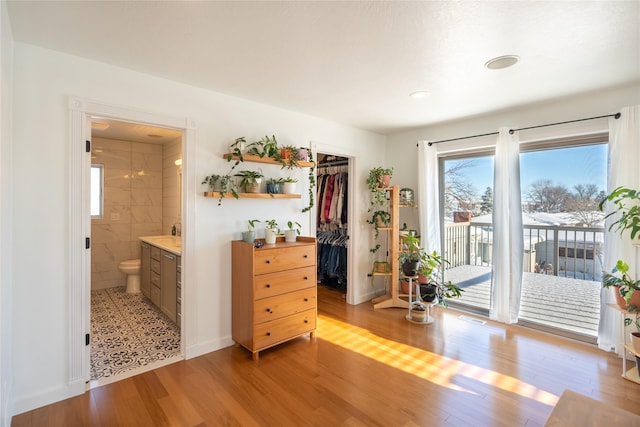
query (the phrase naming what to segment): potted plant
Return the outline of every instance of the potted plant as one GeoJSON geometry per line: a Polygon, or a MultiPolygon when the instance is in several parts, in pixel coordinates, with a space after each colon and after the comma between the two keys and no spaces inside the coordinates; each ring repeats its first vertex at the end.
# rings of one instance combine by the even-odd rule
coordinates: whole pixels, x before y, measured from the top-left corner
{"type": "Polygon", "coordinates": [[[298,160],[303,161],[308,161],[309,157],[308,156],[308,149],[304,147],[301,147],[297,148],[297,156],[298,160]]]}
{"type": "Polygon", "coordinates": [[[284,233],[286,242],[295,242],[296,240],[296,236],[301,234],[300,233],[300,229],[301,225],[297,222],[293,221],[288,221],[287,224],[288,228],[284,233]]]}
{"type": "Polygon", "coordinates": [[[624,310],[630,311],[631,305],[635,307],[632,311],[637,311],[640,306],[640,292],[635,293],[640,289],[640,280],[633,280],[628,274],[629,267],[627,263],[622,260],[618,260],[614,269],[609,273],[605,273],[603,277],[603,286],[607,288],[612,287],[616,289],[615,295],[617,304],[624,310]]]}
{"type": "Polygon", "coordinates": [[[402,266],[403,272],[405,276],[410,277],[416,276],[420,263],[424,256],[424,251],[420,246],[420,241],[418,237],[414,235],[408,235],[403,238],[398,258],[399,262],[402,266]]]}
{"type": "Polygon", "coordinates": [[[279,178],[278,179],[274,178],[271,178],[267,180],[267,193],[272,194],[279,194],[280,192],[281,186],[283,182],[283,179],[279,178]]]}
{"type": "Polygon", "coordinates": [[[367,223],[374,225],[375,233],[374,237],[376,240],[379,235],[379,228],[387,228],[391,221],[391,216],[390,212],[382,210],[378,210],[373,213],[371,219],[367,220],[367,223]]]}
{"type": "Polygon", "coordinates": [[[386,191],[383,189],[388,187],[393,173],[393,168],[374,167],[369,172],[367,180],[366,179],[367,186],[372,195],[371,206],[380,205],[384,205],[386,202],[386,191]]]}
{"type": "Polygon", "coordinates": [[[248,220],[248,227],[247,231],[242,232],[242,240],[245,242],[250,243],[254,243],[255,239],[255,232],[254,228],[256,223],[260,222],[259,220],[255,219],[251,220],[248,220]]]}
{"type": "Polygon", "coordinates": [[[410,319],[416,322],[423,323],[427,322],[427,309],[423,302],[418,301],[412,302],[410,313],[410,319]]]}
{"type": "Polygon", "coordinates": [[[282,189],[284,194],[294,194],[296,190],[296,183],[299,181],[296,179],[291,177],[287,177],[282,179],[283,183],[282,185],[282,189]]]}
{"type": "Polygon", "coordinates": [[[260,188],[260,184],[264,175],[259,171],[243,170],[234,175],[240,177],[240,181],[239,186],[247,193],[259,193],[260,188]]]}
{"type": "Polygon", "coordinates": [[[212,174],[214,175],[207,176],[203,179],[202,184],[208,184],[210,191],[219,192],[230,192],[231,175],[224,175],[212,174]]]}
{"type": "Polygon", "coordinates": [[[266,221],[265,236],[265,243],[268,244],[275,244],[276,242],[276,237],[279,233],[278,225],[276,221],[273,219],[266,221]]]}

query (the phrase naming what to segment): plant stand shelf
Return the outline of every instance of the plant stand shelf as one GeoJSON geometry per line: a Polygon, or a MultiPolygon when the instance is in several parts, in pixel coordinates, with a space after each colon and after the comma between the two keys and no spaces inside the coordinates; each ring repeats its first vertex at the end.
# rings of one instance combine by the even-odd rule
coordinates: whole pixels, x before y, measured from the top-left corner
{"type": "Polygon", "coordinates": [[[638,372],[637,365],[627,370],[627,351],[631,354],[636,357],[640,357],[640,353],[637,353],[631,343],[627,343],[627,334],[625,330],[624,322],[627,316],[631,315],[635,316],[635,314],[627,311],[621,308],[616,304],[607,304],[608,306],[617,310],[622,313],[622,324],[624,340],[623,341],[623,347],[625,350],[622,356],[622,377],[630,381],[640,384],[640,376],[638,372]]]}
{"type": "MultiPolygon", "coordinates": [[[[290,166],[291,162],[287,159],[280,161],[270,157],[262,157],[255,155],[242,154],[243,161],[255,162],[256,163],[270,164],[284,166],[290,166]]],[[[296,164],[297,167],[311,167],[315,165],[315,162],[305,161],[297,161],[296,164]]],[[[229,153],[225,153],[222,157],[226,160],[240,160],[239,156],[229,153]]]]}
{"type": "Polygon", "coordinates": [[[418,289],[419,285],[416,281],[415,286],[413,281],[416,277],[407,277],[405,278],[409,279],[409,292],[408,296],[409,300],[409,309],[407,315],[404,317],[411,323],[424,325],[433,323],[434,320],[432,316],[432,307],[437,304],[437,299],[432,302],[421,302],[426,308],[426,317],[424,321],[420,321],[413,319],[411,312],[411,308],[414,303],[419,302],[418,295],[418,289]],[[413,290],[414,286],[416,287],[415,292],[416,297],[417,298],[413,299],[413,290]]]}
{"type": "MultiPolygon", "coordinates": [[[[298,194],[282,194],[260,193],[238,193],[239,198],[265,199],[300,199],[302,195],[298,194]]],[[[204,192],[204,197],[215,198],[219,198],[222,194],[219,192],[204,192]]],[[[226,193],[222,193],[224,198],[235,198],[231,192],[226,193]]]]}
{"type": "Polygon", "coordinates": [[[399,196],[400,186],[394,186],[384,189],[389,192],[389,211],[391,214],[391,222],[388,227],[380,229],[388,231],[389,241],[388,245],[389,249],[388,261],[390,265],[390,283],[389,290],[385,295],[372,299],[374,309],[385,308],[408,308],[409,304],[406,300],[401,298],[398,290],[399,284],[399,268],[398,263],[399,241],[399,196]]]}

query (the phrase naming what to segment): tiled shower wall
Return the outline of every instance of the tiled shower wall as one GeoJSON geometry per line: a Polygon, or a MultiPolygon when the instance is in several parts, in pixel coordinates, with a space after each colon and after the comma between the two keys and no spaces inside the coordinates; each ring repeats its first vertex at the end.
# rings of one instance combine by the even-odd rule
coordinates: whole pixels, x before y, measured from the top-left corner
{"type": "Polygon", "coordinates": [[[91,289],[101,289],[125,285],[125,275],[119,271],[118,265],[121,261],[140,257],[140,247],[139,236],[163,234],[162,220],[163,200],[163,145],[97,138],[92,139],[92,164],[104,164],[104,217],[100,219],[92,219],[91,289]]]}

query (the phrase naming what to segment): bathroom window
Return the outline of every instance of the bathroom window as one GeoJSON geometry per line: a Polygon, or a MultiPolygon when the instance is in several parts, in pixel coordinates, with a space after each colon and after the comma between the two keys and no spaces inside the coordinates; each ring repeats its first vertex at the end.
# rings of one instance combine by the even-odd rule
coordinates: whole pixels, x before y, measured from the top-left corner
{"type": "Polygon", "coordinates": [[[95,164],[91,166],[91,179],[90,202],[90,210],[92,218],[103,218],[104,199],[103,195],[104,183],[103,175],[104,169],[104,165],[95,164]]]}

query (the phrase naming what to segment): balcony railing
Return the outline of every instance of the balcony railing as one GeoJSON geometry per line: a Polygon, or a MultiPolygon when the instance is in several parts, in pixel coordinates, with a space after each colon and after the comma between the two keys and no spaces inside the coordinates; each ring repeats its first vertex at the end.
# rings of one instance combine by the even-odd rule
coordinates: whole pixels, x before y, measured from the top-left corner
{"type": "MultiPolygon", "coordinates": [[[[604,227],[585,227],[525,225],[523,229],[524,243],[524,259],[523,268],[524,272],[533,272],[585,280],[600,281],[604,270],[603,255],[604,227]]],[[[493,230],[491,223],[460,222],[445,224],[443,255],[450,263],[447,268],[465,265],[491,266],[492,262],[493,230]]]]}
{"type": "MultiPolygon", "coordinates": [[[[597,335],[599,317],[601,280],[603,268],[603,250],[604,228],[525,225],[523,229],[524,245],[523,280],[519,320],[546,329],[568,332],[574,337],[593,341],[597,335]]],[[[451,305],[461,304],[471,309],[488,312],[490,306],[493,231],[491,223],[462,222],[446,224],[445,229],[443,255],[449,262],[444,273],[445,280],[452,280],[464,289],[463,296],[451,305]]]]}

